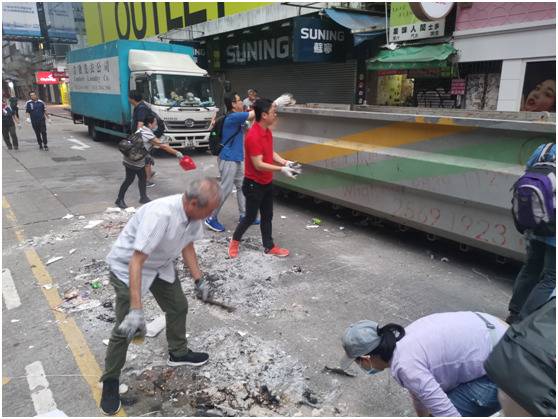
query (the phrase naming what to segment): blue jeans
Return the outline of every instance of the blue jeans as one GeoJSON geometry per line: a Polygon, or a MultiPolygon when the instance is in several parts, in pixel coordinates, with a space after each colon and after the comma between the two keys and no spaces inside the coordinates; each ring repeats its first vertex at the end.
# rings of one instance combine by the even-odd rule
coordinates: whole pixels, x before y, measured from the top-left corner
{"type": "Polygon", "coordinates": [[[470,416],[485,417],[490,416],[501,409],[497,396],[497,387],[486,375],[477,379],[460,385],[447,393],[449,399],[462,416],[470,416]]]}

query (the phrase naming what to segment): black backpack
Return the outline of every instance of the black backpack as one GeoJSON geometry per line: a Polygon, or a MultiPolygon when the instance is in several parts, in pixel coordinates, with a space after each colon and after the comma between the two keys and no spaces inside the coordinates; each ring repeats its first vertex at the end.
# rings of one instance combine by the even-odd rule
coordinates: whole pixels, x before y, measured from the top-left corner
{"type": "Polygon", "coordinates": [[[237,131],[229,138],[223,143],[221,143],[222,139],[222,135],[224,124],[225,119],[227,115],[217,117],[210,133],[209,140],[209,147],[212,155],[218,156],[222,150],[228,143],[231,139],[235,137],[241,129],[240,124],[237,131]]]}
{"type": "Polygon", "coordinates": [[[501,390],[533,416],[556,416],[556,299],[552,298],[521,321],[510,326],[505,334],[488,357],[484,364],[487,375],[501,390]]]}
{"type": "Polygon", "coordinates": [[[127,158],[132,161],[139,161],[143,159],[147,156],[148,152],[144,145],[142,135],[140,131],[137,131],[129,136],[128,138],[122,140],[118,143],[118,147],[121,153],[127,158]]]}
{"type": "Polygon", "coordinates": [[[157,128],[154,132],[155,137],[159,138],[163,135],[166,130],[166,126],[163,119],[159,117],[157,113],[150,109],[151,114],[156,118],[157,122],[157,128]]]}

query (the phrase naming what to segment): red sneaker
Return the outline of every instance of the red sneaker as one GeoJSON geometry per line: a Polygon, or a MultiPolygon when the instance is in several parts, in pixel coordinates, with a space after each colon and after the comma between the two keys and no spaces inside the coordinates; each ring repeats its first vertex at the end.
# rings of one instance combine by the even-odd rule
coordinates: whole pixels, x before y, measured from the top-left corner
{"type": "Polygon", "coordinates": [[[229,247],[228,253],[230,258],[234,258],[238,257],[239,251],[239,241],[233,240],[231,240],[229,247]]]}
{"type": "Polygon", "coordinates": [[[275,245],[273,248],[266,251],[265,250],[265,254],[280,257],[287,257],[289,254],[289,250],[284,248],[281,248],[275,245]]]}

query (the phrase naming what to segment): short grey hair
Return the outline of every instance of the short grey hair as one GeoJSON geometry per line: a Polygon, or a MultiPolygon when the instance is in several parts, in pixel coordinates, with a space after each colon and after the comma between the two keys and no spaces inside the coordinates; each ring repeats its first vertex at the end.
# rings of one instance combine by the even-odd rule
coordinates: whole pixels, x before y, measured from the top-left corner
{"type": "Polygon", "coordinates": [[[221,196],[221,188],[219,183],[214,178],[206,177],[196,179],[190,182],[186,188],[184,194],[184,198],[189,201],[193,199],[196,199],[200,208],[205,208],[211,200],[215,199],[220,200],[221,196]]]}

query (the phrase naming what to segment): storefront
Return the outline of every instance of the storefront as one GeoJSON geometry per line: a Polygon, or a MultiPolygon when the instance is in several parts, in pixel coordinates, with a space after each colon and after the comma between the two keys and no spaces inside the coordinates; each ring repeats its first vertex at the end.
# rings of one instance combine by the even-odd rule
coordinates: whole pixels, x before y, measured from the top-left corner
{"type": "Polygon", "coordinates": [[[68,77],[66,73],[62,71],[40,71],[36,73],[36,83],[38,87],[38,94],[41,99],[49,103],[64,104],[68,105],[69,103],[68,96],[69,98],[68,89],[68,77]]]}
{"type": "MultiPolygon", "coordinates": [[[[337,23],[326,15],[320,16],[316,14],[303,16],[244,29],[211,37],[202,41],[205,48],[198,57],[200,65],[206,65],[211,73],[220,75],[231,83],[231,90],[237,92],[243,97],[249,88],[255,88],[260,96],[273,98],[285,92],[291,92],[299,103],[332,103],[351,104],[356,103],[358,96],[357,57],[354,52],[354,39],[350,29],[337,23]]],[[[363,14],[364,18],[376,22],[383,18],[363,14]]]]}

